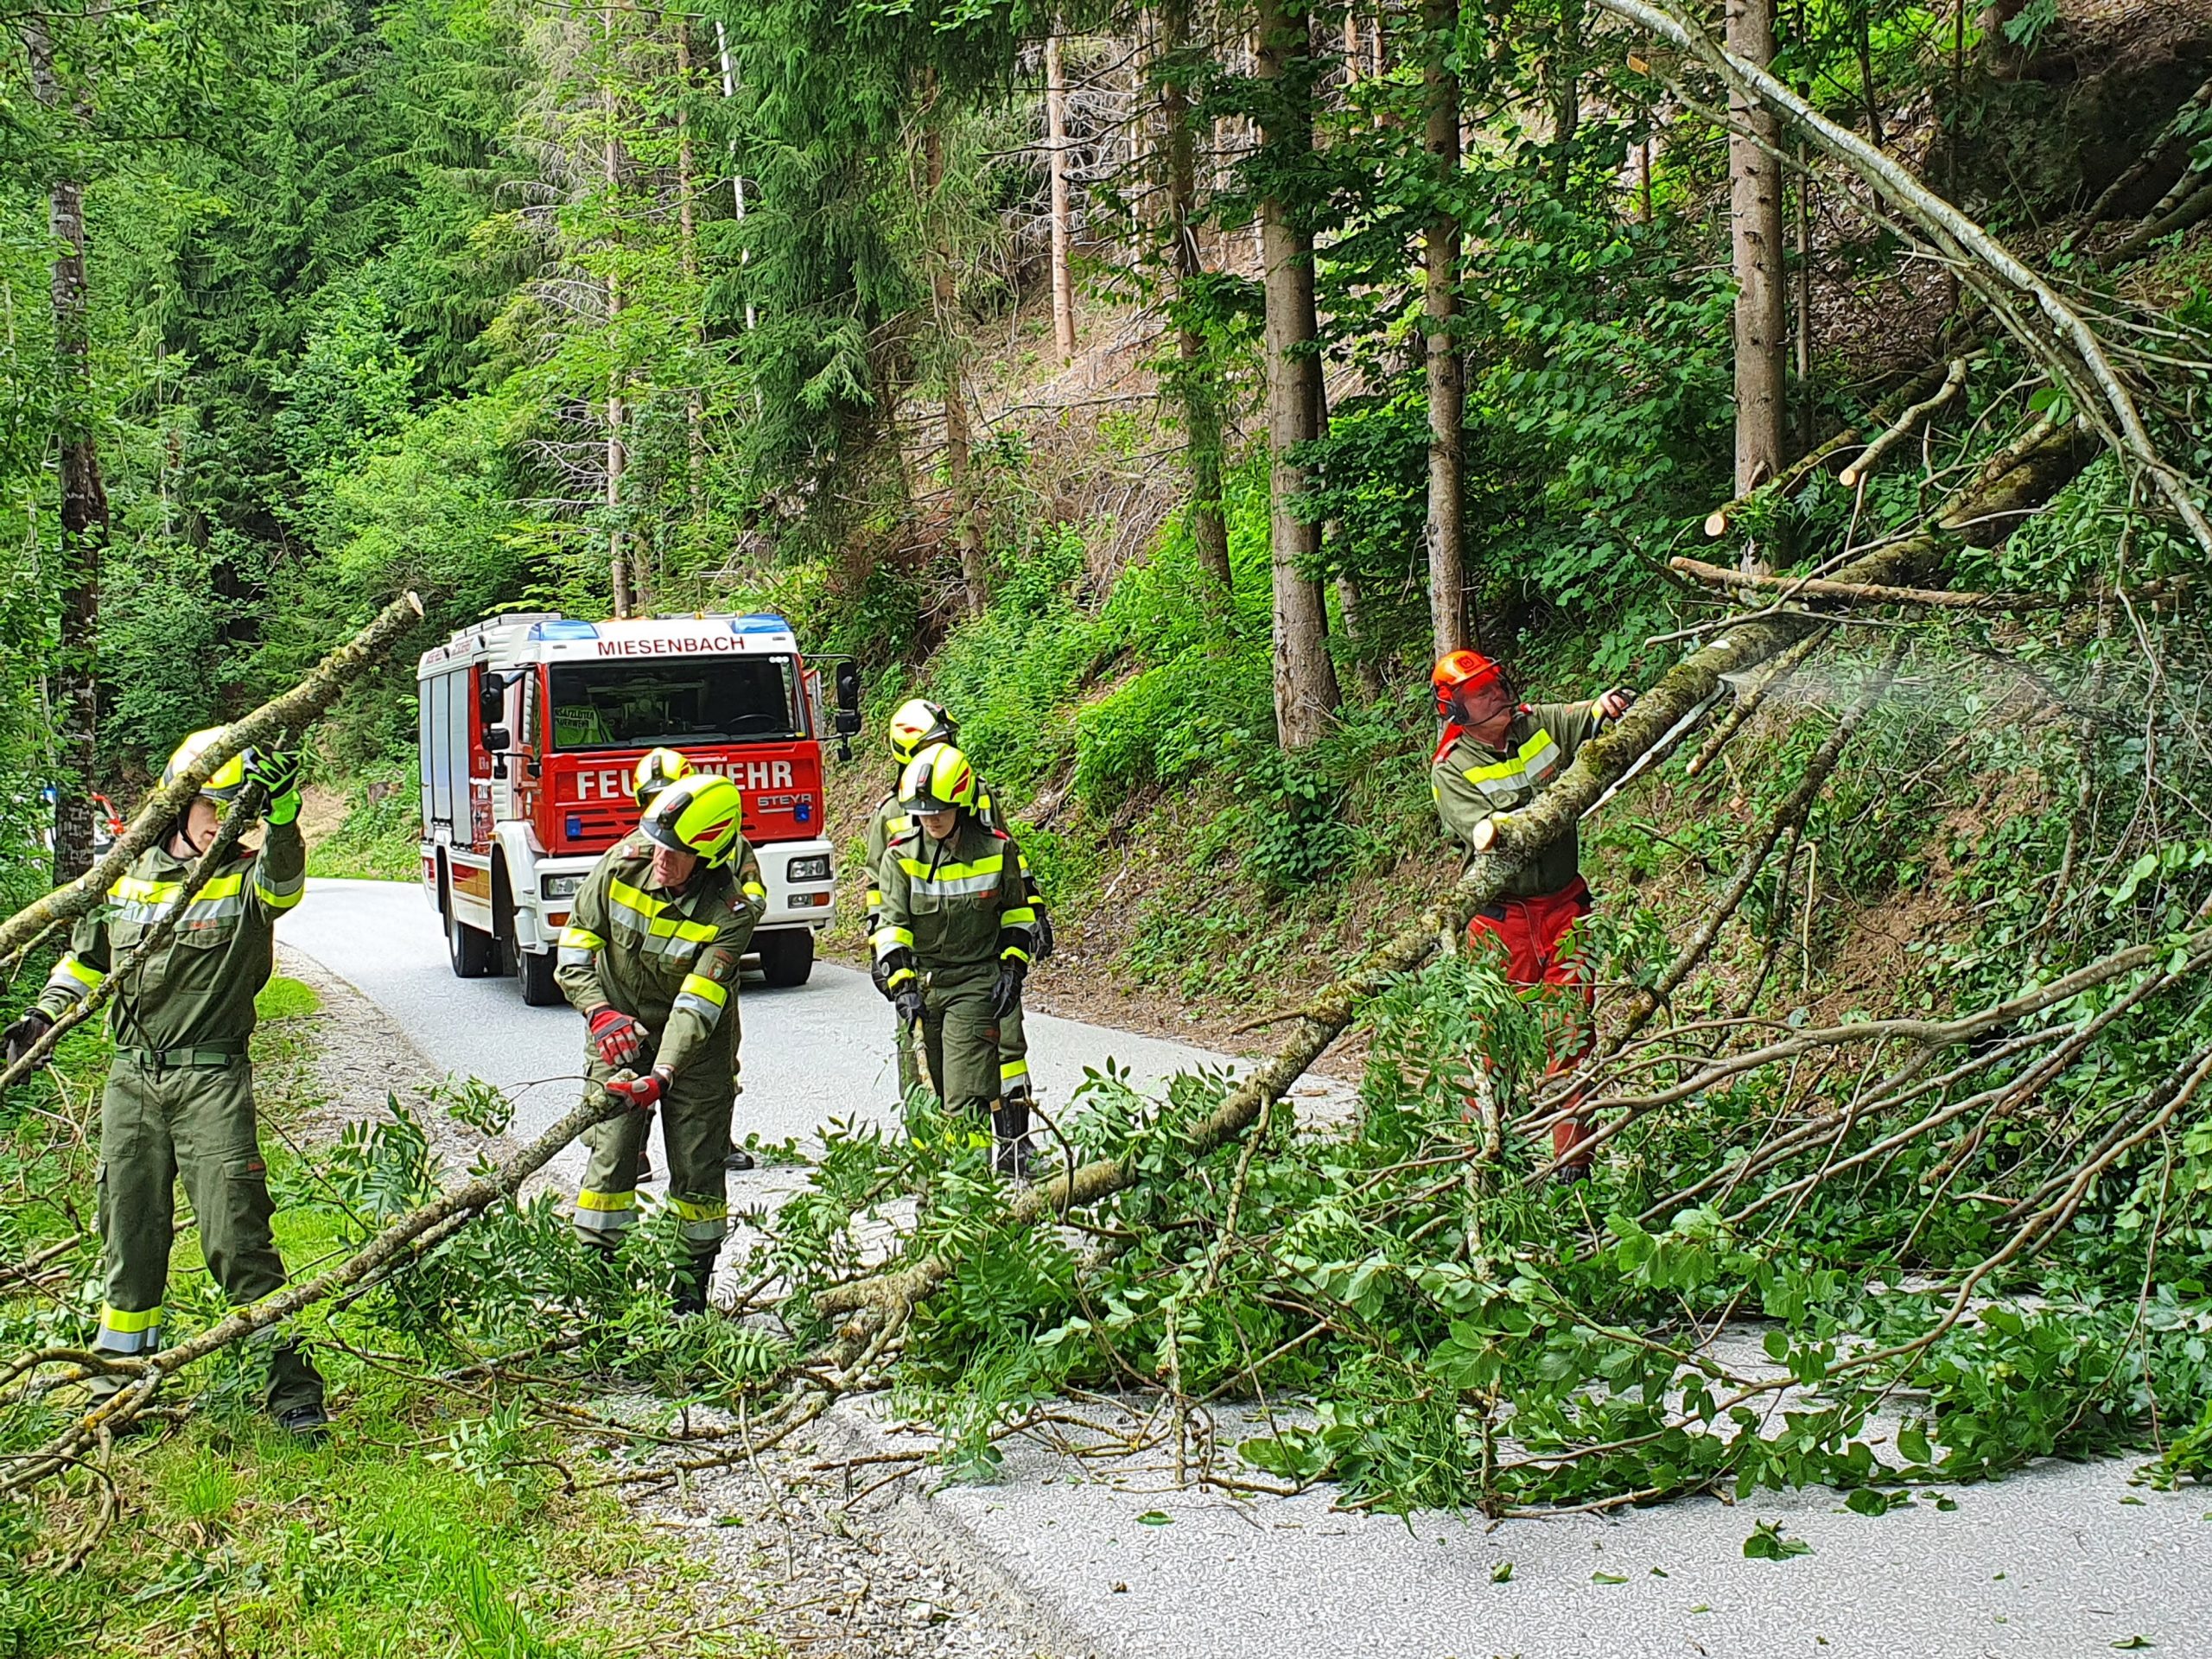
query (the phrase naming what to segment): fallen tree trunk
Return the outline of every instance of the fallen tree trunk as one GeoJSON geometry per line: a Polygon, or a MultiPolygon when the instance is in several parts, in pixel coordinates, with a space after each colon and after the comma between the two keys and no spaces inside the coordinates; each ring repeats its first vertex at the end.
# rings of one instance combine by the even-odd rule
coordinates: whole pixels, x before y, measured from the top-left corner
{"type": "Polygon", "coordinates": [[[140,853],[153,843],[218,768],[243,748],[302,731],[423,614],[421,601],[410,591],[391,603],[348,642],[330,653],[299,684],[225,728],[222,737],[207,747],[181,774],[151,797],[113,846],[81,876],[0,922],[0,966],[12,963],[38,938],[56,925],[70,922],[91,910],[140,853]]]}
{"type": "Polygon", "coordinates": [[[2070,601],[2062,596],[2009,593],[1986,594],[1842,582],[1835,579],[1743,572],[1679,555],[1668,562],[1670,569],[1709,586],[1779,592],[1783,598],[1830,599],[1865,605],[1910,605],[1975,612],[2012,612],[2063,607],[2070,601]]]}
{"type": "MultiPolygon", "coordinates": [[[[1215,1110],[1185,1132],[1186,1157],[1200,1159],[1243,1136],[1344,1030],[1360,1006],[1397,977],[1421,965],[1445,938],[1457,937],[1475,911],[1495,899],[1511,874],[1574,823],[1606,788],[1716,688],[1720,675],[1754,667],[1820,624],[1819,618],[1782,613],[1742,621],[1683,662],[1644,693],[1611,729],[1584,744],[1573,765],[1526,810],[1484,825],[1500,825],[1451,890],[1346,975],[1321,989],[1297,1014],[1283,1047],[1233,1089],[1215,1110]]],[[[2071,481],[2099,451],[2093,435],[2070,425],[2041,427],[2033,441],[2008,448],[1925,529],[1864,556],[1837,574],[1844,580],[1887,582],[1934,574],[1950,548],[1962,542],[1987,546],[2003,539],[2013,524],[2071,481]]],[[[840,1344],[855,1349],[887,1321],[898,1321],[950,1278],[956,1262],[933,1253],[906,1267],[817,1293],[814,1305],[824,1316],[849,1319],[840,1344]]],[[[1119,1158],[1094,1160],[1030,1188],[1009,1205],[1008,1221],[1024,1227],[1098,1203],[1137,1184],[1135,1153],[1119,1158]]]]}

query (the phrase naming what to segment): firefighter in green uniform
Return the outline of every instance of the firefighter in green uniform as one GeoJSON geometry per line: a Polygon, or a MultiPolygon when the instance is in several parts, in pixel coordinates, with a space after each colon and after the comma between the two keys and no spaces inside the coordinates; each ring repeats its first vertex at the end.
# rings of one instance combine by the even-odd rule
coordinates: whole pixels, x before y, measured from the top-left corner
{"type": "Polygon", "coordinates": [[[931,1076],[947,1109],[992,1120],[998,1172],[1017,1179],[1027,1173],[1030,1097],[1027,1089],[1010,1094],[1001,1084],[1001,1022],[1017,1007],[1033,948],[1035,920],[1016,842],[981,819],[977,779],[965,755],[948,742],[925,748],[904,770],[898,797],[912,824],[890,838],[880,869],[881,907],[874,938],[875,984],[893,1002],[901,1026],[920,1025],[931,1076]]]}
{"type": "MultiPolygon", "coordinates": [[[[259,1146],[248,1043],[256,1022],[256,995],[271,976],[275,922],[303,896],[306,862],[296,758],[248,749],[224,763],[160,842],[143,853],[109,891],[109,904],[76,924],[70,946],[33,1009],[0,1036],[10,1057],[34,1043],[55,1018],[89,995],[172,906],[189,870],[216,838],[224,816],[251,781],[264,789],[266,835],[260,849],[237,847],[184,908],[168,943],[130,969],[110,1006],[115,1053],[101,1103],[99,1212],[107,1276],[94,1352],[137,1357],[158,1351],[174,1225],[175,1185],[181,1176],[209,1272],[235,1306],[259,1301],[286,1285],[286,1270],[272,1241],[270,1199],[259,1146]]],[[[266,1405],[281,1427],[306,1440],[320,1440],[327,1427],[323,1380],[289,1336],[270,1337],[266,1405]]],[[[168,761],[162,782],[170,784],[222,731],[216,728],[188,736],[168,761]]],[[[119,1386],[111,1378],[93,1384],[101,1392],[119,1386]]]]}
{"type": "MultiPolygon", "coordinates": [[[[662,791],[681,779],[696,775],[697,768],[680,751],[657,747],[640,758],[632,771],[632,795],[641,816],[662,791]]],[[[725,1158],[725,1166],[731,1171],[750,1171],[756,1166],[752,1155],[737,1146],[734,1111],[730,1146],[725,1158]]],[[[641,1182],[653,1179],[648,1152],[640,1145],[639,1178],[641,1182]]],[[[733,1095],[743,1094],[741,1067],[734,1064],[733,1095]]]]}
{"type": "MultiPolygon", "coordinates": [[[[901,704],[890,719],[889,744],[898,770],[893,781],[924,748],[939,743],[957,744],[957,723],[941,704],[915,697],[901,704]]],[[[880,868],[889,842],[912,827],[912,818],[899,804],[899,791],[896,787],[876,807],[867,829],[868,912],[872,933],[881,907],[880,868]]],[[[1022,1006],[1018,1001],[1000,1024],[1001,1097],[1009,1105],[1019,1103],[1026,1109],[1034,1097],[1029,1067],[1022,1006]]],[[[1025,857],[1020,865],[1035,917],[1033,936],[1035,957],[1040,961],[1051,956],[1054,943],[1051,918],[1038,893],[1025,857]]],[[[919,1081],[910,1027],[902,1022],[895,1037],[901,1094],[919,1081]]],[[[976,781],[976,815],[987,828],[1002,831],[1006,826],[989,790],[979,776],[976,781]]]]}
{"type": "Polygon", "coordinates": [[[696,772],[657,792],[637,832],[604,854],[579,889],[559,944],[557,977],[566,996],[588,1021],[588,1077],[638,1108],[632,1114],[597,1125],[588,1134],[588,1159],[574,1219],[583,1242],[611,1252],[638,1218],[639,1164],[652,1109],[660,1107],[671,1203],[693,1262],[674,1296],[678,1313],[703,1312],[712,1270],[727,1230],[726,1171],[739,1026],[737,1002],[740,965],[767,900],[758,862],[741,833],[741,798],[735,785],[720,776],[696,772]]]}

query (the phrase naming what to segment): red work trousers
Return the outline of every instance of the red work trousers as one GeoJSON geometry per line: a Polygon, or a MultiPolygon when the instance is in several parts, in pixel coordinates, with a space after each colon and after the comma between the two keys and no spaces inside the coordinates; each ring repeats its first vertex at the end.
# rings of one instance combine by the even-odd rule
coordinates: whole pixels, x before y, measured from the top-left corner
{"type": "MultiPolygon", "coordinates": [[[[1552,1003],[1557,1021],[1546,1074],[1548,1079],[1573,1068],[1594,1046],[1594,990],[1572,933],[1576,923],[1593,908],[1586,882],[1579,877],[1567,887],[1551,893],[1505,900],[1476,914],[1468,924],[1469,945],[1474,950],[1503,948],[1507,956],[1505,976],[1511,984],[1544,988],[1536,994],[1552,1003]]],[[[1568,1116],[1553,1124],[1554,1158],[1566,1165],[1583,1165],[1588,1160],[1568,1156],[1589,1132],[1579,1116],[1568,1116]]],[[[1582,1103],[1580,1092],[1562,1103],[1571,1112],[1582,1103]]]]}

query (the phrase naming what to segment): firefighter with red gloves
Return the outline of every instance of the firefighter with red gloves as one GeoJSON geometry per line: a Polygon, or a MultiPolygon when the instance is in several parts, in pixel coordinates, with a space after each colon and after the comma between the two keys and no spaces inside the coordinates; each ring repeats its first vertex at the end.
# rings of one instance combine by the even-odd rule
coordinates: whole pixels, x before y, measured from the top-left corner
{"type": "Polygon", "coordinates": [[[694,773],[661,788],[642,816],[639,830],[604,854],[579,889],[559,943],[557,976],[564,994],[588,1021],[587,1076],[638,1109],[596,1126],[588,1134],[588,1159],[574,1219],[583,1242],[612,1253],[637,1218],[640,1155],[653,1109],[660,1109],[671,1204],[692,1261],[673,1298],[678,1313],[703,1312],[713,1268],[727,1230],[726,1171],[739,1026],[737,1001],[740,965],[766,901],[759,864],[741,833],[741,794],[718,775],[694,773]]]}
{"type": "MultiPolygon", "coordinates": [[[[1432,789],[1445,830],[1473,853],[1476,828],[1492,815],[1522,807],[1569,766],[1581,745],[1627,710],[1634,694],[1616,688],[1588,701],[1531,706],[1521,702],[1502,666],[1478,652],[1461,649],[1444,655],[1432,671],[1437,711],[1445,724],[1431,771],[1432,789]]],[[[1572,936],[1575,925],[1592,907],[1588,887],[1580,873],[1579,840],[1572,828],[1511,876],[1498,900],[1469,920],[1470,944],[1503,950],[1510,983],[1548,988],[1541,995],[1561,998],[1566,1015],[1563,1038],[1554,1042],[1548,1077],[1576,1065],[1593,1044],[1594,991],[1572,936]]],[[[1569,1116],[1554,1123],[1553,1147],[1560,1179],[1573,1181],[1587,1176],[1589,1158],[1573,1153],[1588,1131],[1579,1118],[1569,1116]]]]}

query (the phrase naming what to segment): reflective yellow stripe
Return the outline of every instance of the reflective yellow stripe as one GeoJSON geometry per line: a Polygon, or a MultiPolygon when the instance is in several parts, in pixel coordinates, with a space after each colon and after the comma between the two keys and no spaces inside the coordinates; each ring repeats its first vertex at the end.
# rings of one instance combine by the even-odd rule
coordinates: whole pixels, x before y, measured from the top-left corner
{"type": "Polygon", "coordinates": [[[1036,914],[1033,906],[1026,905],[1008,909],[1001,914],[1001,925],[1032,925],[1036,921],[1036,914]]]}
{"type": "Polygon", "coordinates": [[[704,942],[715,938],[719,929],[713,925],[665,914],[671,902],[655,898],[618,880],[609,880],[609,900],[618,907],[630,912],[650,936],[661,938],[673,938],[693,942],[704,942]]]}
{"type": "Polygon", "coordinates": [[[1002,872],[1004,861],[1002,854],[994,854],[985,858],[970,863],[945,862],[934,865],[901,855],[898,861],[910,877],[945,880],[957,880],[1002,872]]]}
{"type": "Polygon", "coordinates": [[[1015,1059],[1002,1063],[1001,1069],[1001,1085],[1026,1078],[1029,1076],[1029,1069],[1025,1059],[1015,1059]]]}
{"type": "Polygon", "coordinates": [[[877,930],[872,938],[872,944],[879,958],[887,956],[892,950],[902,947],[911,949],[914,944],[914,937],[910,929],[898,926],[886,926],[877,930]]]}
{"type": "Polygon", "coordinates": [[[913,969],[902,968],[887,976],[887,984],[889,988],[895,990],[906,982],[915,978],[916,975],[913,969]]]}
{"type": "Polygon", "coordinates": [[[100,1322],[105,1328],[123,1333],[134,1333],[143,1332],[158,1325],[162,1322],[162,1308],[158,1305],[153,1308],[141,1312],[121,1311],[109,1306],[103,1306],[100,1322]]]}
{"type": "Polygon", "coordinates": [[[1524,741],[1517,753],[1504,761],[1468,768],[1462,773],[1466,782],[1474,784],[1499,781],[1522,775],[1543,759],[1545,750],[1555,747],[1548,732],[1539,731],[1524,741]]]}
{"type": "Polygon", "coordinates": [[[294,884],[272,887],[256,880],[255,891],[257,896],[272,909],[282,911],[296,907],[304,896],[304,877],[294,884]]]}
{"type": "Polygon", "coordinates": [[[57,964],[49,978],[49,982],[63,982],[73,996],[80,997],[99,988],[106,976],[105,973],[85,963],[72,953],[64,956],[57,964]]]}
{"type": "Polygon", "coordinates": [[[682,1220],[695,1222],[726,1220],[728,1212],[727,1202],[721,1200],[694,1201],[671,1194],[668,1202],[671,1207],[682,1220]]]}
{"type": "Polygon", "coordinates": [[[596,950],[603,948],[605,942],[601,936],[585,928],[572,924],[564,927],[559,938],[558,944],[561,948],[571,950],[596,950]]]}
{"type": "Polygon", "coordinates": [[[607,1212],[634,1209],[638,1204],[635,1190],[611,1192],[602,1192],[582,1188],[577,1194],[576,1204],[580,1210],[607,1212]]]}
{"type": "Polygon", "coordinates": [[[680,987],[679,995],[696,996],[711,1003],[718,1009],[727,1005],[728,988],[711,979],[697,974],[686,975],[680,987]]]}
{"type": "Polygon", "coordinates": [[[1026,963],[1031,963],[1032,958],[1028,950],[1019,944],[1009,944],[1002,946],[1000,954],[1000,960],[1017,959],[1026,963]]]}

